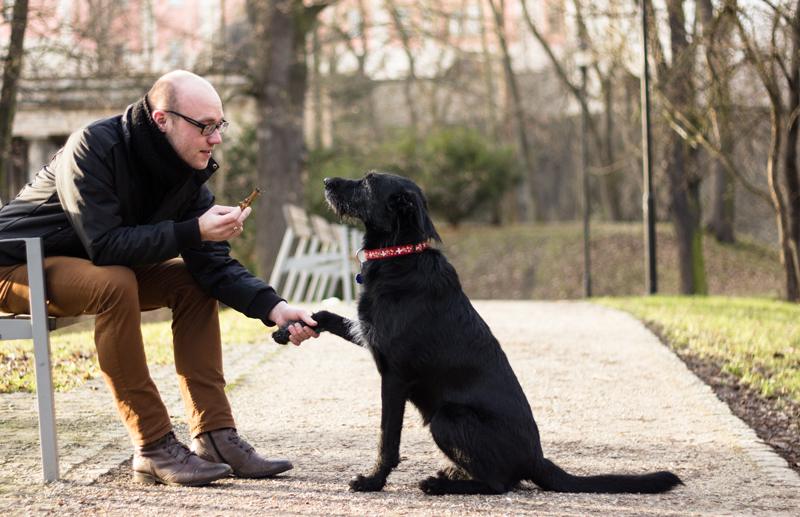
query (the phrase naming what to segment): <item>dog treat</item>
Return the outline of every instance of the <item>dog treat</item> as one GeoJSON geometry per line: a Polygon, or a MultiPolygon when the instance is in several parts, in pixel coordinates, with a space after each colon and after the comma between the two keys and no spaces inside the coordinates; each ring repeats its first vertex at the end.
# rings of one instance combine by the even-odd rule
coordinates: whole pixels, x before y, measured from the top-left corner
{"type": "Polygon", "coordinates": [[[242,211],[246,208],[251,205],[251,204],[260,193],[261,192],[259,188],[256,188],[253,192],[248,198],[244,200],[239,203],[239,207],[242,211]]]}

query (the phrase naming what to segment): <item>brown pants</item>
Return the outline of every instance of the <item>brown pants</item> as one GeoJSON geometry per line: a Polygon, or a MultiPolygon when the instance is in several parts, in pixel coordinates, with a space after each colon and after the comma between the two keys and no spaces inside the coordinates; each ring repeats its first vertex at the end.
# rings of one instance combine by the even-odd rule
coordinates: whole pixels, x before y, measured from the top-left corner
{"type": "MultiPolygon", "coordinates": [[[[112,393],[121,417],[134,445],[143,445],[159,439],[173,428],[169,415],[148,370],[141,329],[141,311],[169,307],[173,312],[172,332],[175,365],[192,435],[227,427],[235,427],[229,402],[224,389],[221,343],[217,301],[204,293],[188,271],[182,259],[175,259],[159,264],[132,268],[121,266],[95,266],[88,260],[70,257],[47,257],[45,261],[45,275],[48,298],[48,311],[51,316],[75,316],[83,314],[95,314],[95,343],[101,370],[112,393]]],[[[29,299],[27,265],[0,267],[0,308],[6,312],[29,313],[29,299]]]]}

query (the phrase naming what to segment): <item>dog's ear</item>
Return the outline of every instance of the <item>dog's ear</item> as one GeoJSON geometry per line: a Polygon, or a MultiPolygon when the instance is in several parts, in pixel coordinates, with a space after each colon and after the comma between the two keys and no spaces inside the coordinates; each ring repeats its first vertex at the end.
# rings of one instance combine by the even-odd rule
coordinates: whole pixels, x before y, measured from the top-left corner
{"type": "Polygon", "coordinates": [[[396,195],[390,201],[390,208],[398,214],[400,218],[410,223],[423,235],[425,239],[431,239],[438,243],[442,242],[428,214],[427,201],[423,195],[413,191],[407,191],[396,195]]]}

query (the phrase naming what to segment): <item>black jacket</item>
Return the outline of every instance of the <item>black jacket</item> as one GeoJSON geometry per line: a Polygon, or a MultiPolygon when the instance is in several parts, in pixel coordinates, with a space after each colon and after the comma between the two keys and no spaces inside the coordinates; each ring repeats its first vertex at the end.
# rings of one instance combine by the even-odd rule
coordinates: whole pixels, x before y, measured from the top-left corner
{"type": "MultiPolygon", "coordinates": [[[[24,187],[18,196],[0,209],[0,239],[16,237],[42,237],[45,256],[71,256],[89,259],[96,265],[120,265],[133,266],[157,263],[181,256],[201,287],[213,297],[250,317],[261,319],[268,325],[274,324],[266,318],[269,312],[281,299],[274,290],[230,256],[228,242],[201,242],[198,218],[214,205],[215,198],[205,183],[219,166],[211,159],[206,170],[196,171],[186,179],[168,186],[155,206],[146,200],[152,200],[151,184],[143,181],[131,151],[132,105],[124,114],[95,122],[73,134],[52,161],[41,169],[32,182],[24,187]]],[[[23,246],[4,243],[0,249],[0,266],[25,262],[23,246]]]]}

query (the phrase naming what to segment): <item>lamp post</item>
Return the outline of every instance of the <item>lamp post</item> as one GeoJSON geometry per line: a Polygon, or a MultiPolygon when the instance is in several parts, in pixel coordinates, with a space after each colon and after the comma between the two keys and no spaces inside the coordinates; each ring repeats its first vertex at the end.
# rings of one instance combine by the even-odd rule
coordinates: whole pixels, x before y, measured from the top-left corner
{"type": "Polygon", "coordinates": [[[646,282],[648,294],[655,294],[657,290],[656,251],[655,216],[654,197],[651,191],[651,183],[652,177],[650,165],[651,161],[649,80],[647,44],[647,27],[646,0],[640,0],[642,39],[642,64],[641,87],[642,133],[643,195],[643,218],[645,226],[645,256],[646,282]]]}

